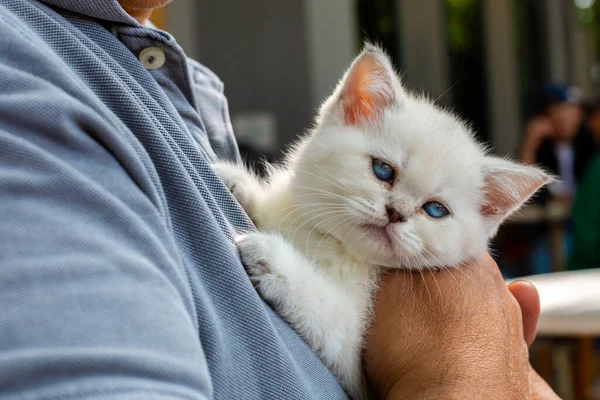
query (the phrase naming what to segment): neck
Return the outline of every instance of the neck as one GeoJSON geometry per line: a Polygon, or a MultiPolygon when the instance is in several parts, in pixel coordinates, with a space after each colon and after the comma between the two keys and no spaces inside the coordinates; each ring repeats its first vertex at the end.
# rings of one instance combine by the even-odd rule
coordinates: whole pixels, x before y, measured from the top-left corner
{"type": "Polygon", "coordinates": [[[145,25],[150,17],[153,11],[153,9],[133,9],[125,7],[123,7],[126,12],[140,23],[140,25],[145,25]]]}

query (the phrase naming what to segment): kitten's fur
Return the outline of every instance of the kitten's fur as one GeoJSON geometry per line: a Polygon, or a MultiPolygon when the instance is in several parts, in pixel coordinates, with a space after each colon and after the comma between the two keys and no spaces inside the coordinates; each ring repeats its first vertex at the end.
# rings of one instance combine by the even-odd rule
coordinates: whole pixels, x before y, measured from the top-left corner
{"type": "Polygon", "coordinates": [[[332,370],[348,393],[356,399],[365,398],[366,393],[361,364],[361,350],[379,272],[384,268],[421,269],[439,267],[455,267],[484,253],[499,224],[550,179],[543,171],[489,156],[474,140],[468,127],[451,114],[438,108],[425,98],[412,96],[404,90],[386,54],[370,44],[354,62],[332,95],[323,105],[313,131],[291,151],[284,166],[271,169],[268,180],[260,181],[242,166],[219,163],[214,168],[259,228],[260,233],[248,233],[238,240],[238,249],[249,274],[261,294],[291,325],[332,370]],[[372,167],[372,157],[384,160],[396,167],[397,176],[392,185],[376,179],[372,167]],[[432,219],[420,207],[430,200],[441,201],[452,213],[443,219],[432,219]],[[406,218],[405,222],[389,223],[385,206],[392,206],[406,218]]]}

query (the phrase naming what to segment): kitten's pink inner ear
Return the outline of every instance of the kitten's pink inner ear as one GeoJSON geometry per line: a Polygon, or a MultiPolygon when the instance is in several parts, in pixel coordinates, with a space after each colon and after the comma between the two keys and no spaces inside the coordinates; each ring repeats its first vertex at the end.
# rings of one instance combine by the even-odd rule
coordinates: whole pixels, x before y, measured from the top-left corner
{"type": "Polygon", "coordinates": [[[540,175],[535,176],[518,174],[510,174],[499,173],[487,175],[485,181],[484,203],[481,207],[480,213],[484,216],[505,216],[517,208],[524,202],[528,200],[541,186],[548,182],[548,177],[540,175]]]}
{"type": "Polygon", "coordinates": [[[349,125],[353,125],[365,120],[375,120],[377,116],[382,112],[384,108],[390,106],[394,101],[394,93],[388,71],[381,65],[377,61],[373,54],[365,53],[354,64],[347,78],[342,92],[340,96],[340,102],[343,108],[344,118],[344,122],[349,125]]]}

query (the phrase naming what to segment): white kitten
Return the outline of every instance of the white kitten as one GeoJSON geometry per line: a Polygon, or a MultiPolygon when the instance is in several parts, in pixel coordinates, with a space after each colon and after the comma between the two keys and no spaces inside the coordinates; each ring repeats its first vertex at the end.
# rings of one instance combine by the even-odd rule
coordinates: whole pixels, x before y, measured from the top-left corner
{"type": "Polygon", "coordinates": [[[216,164],[214,168],[262,232],[243,235],[238,242],[240,255],[260,293],[291,325],[332,370],[348,393],[356,399],[367,398],[361,363],[363,336],[368,325],[374,288],[382,268],[421,269],[439,267],[455,267],[482,254],[502,221],[525,202],[535,191],[551,179],[541,170],[489,156],[474,140],[468,126],[423,98],[412,96],[404,90],[386,55],[370,44],[354,62],[331,97],[322,106],[315,129],[290,152],[284,167],[272,168],[268,179],[262,182],[240,165],[216,164]]]}

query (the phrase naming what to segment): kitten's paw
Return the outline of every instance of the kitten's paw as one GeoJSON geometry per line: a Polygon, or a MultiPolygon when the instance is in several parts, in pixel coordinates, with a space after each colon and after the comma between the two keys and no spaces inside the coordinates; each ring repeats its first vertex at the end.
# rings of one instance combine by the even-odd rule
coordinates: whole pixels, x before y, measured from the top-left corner
{"type": "Polygon", "coordinates": [[[247,180],[247,172],[240,166],[234,164],[224,163],[217,163],[212,165],[214,171],[225,184],[232,194],[236,195],[236,192],[239,192],[238,186],[247,180]]]}
{"type": "Polygon", "coordinates": [[[214,171],[225,184],[229,190],[248,214],[251,214],[253,202],[253,197],[260,185],[256,180],[243,166],[226,163],[218,163],[211,165],[214,171]]]}
{"type": "Polygon", "coordinates": [[[275,264],[277,262],[275,253],[277,250],[277,237],[272,235],[257,232],[243,235],[237,239],[237,246],[240,257],[252,281],[256,282],[269,277],[276,277],[278,274],[278,269],[275,264]]]}
{"type": "Polygon", "coordinates": [[[238,252],[250,278],[265,300],[275,303],[282,297],[286,295],[289,282],[294,282],[297,278],[297,268],[302,261],[302,256],[292,246],[279,236],[271,234],[257,232],[244,235],[237,239],[238,252]]]}

